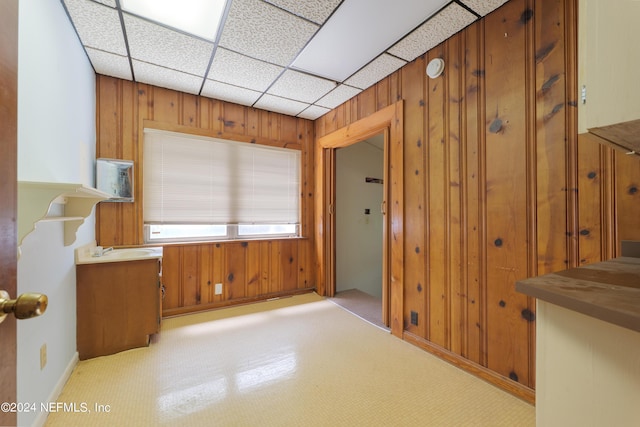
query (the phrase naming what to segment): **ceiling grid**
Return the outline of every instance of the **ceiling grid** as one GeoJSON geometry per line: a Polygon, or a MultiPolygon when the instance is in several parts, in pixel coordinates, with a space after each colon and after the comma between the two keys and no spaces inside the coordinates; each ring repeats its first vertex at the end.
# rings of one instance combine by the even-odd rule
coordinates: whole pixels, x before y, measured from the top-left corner
{"type": "Polygon", "coordinates": [[[475,21],[503,4],[507,0],[406,0],[402,8],[390,7],[388,0],[228,0],[216,36],[208,39],[129,12],[123,5],[128,0],[61,0],[96,73],[158,86],[294,116],[315,120],[392,73],[475,21]]]}

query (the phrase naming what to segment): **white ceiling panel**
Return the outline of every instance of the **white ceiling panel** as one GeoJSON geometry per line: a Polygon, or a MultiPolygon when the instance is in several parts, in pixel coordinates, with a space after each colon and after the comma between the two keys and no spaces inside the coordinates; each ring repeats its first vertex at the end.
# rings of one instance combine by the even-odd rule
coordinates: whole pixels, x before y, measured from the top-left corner
{"type": "Polygon", "coordinates": [[[114,8],[116,7],[116,1],[114,0],[94,0],[96,1],[103,4],[110,6],[114,8]]]}
{"type": "Polygon", "coordinates": [[[319,106],[332,109],[335,108],[344,102],[350,99],[362,91],[362,90],[345,85],[340,85],[335,89],[317,102],[314,104],[319,106]]]}
{"type": "Polygon", "coordinates": [[[65,0],[65,4],[79,36],[84,46],[90,47],[124,56],[127,56],[127,50],[120,23],[119,15],[117,10],[93,2],[88,0],[65,0]]]}
{"type": "MultiPolygon", "coordinates": [[[[179,30],[158,22],[158,16],[167,16],[160,10],[164,3],[180,3],[175,0],[149,0],[152,9],[130,13],[123,9],[123,0],[53,0],[63,4],[96,73],[149,84],[314,120],[370,87],[484,15],[501,6],[507,0],[404,0],[395,3],[388,0],[229,0],[217,41],[191,35],[189,30],[179,30]],[[341,75],[333,75],[332,66],[341,75]]],[[[181,7],[170,14],[181,15],[185,8],[181,7]]],[[[199,16],[207,16],[204,8],[199,16]]]]}
{"type": "Polygon", "coordinates": [[[86,51],[93,66],[96,72],[96,73],[109,76],[127,80],[131,80],[132,78],[130,65],[127,57],[105,52],[87,47],[86,51]]]}
{"type": "Polygon", "coordinates": [[[216,51],[213,62],[209,71],[208,78],[214,80],[262,92],[266,90],[282,72],[284,68],[245,56],[219,47],[216,51]]]}
{"type": "Polygon", "coordinates": [[[418,26],[449,1],[447,0],[403,0],[399,8],[398,3],[386,0],[345,0],[292,64],[293,68],[342,82],[399,40],[406,34],[418,26]]]}
{"type": "Polygon", "coordinates": [[[267,92],[267,93],[308,103],[313,103],[325,95],[336,87],[336,83],[332,81],[312,76],[292,70],[287,70],[275,83],[267,92]]]}
{"type": "Polygon", "coordinates": [[[254,107],[284,114],[296,116],[310,105],[308,104],[271,95],[265,94],[255,103],[254,107]]]}
{"type": "Polygon", "coordinates": [[[188,93],[193,94],[198,94],[202,83],[202,79],[196,76],[165,68],[139,61],[133,60],[133,65],[136,81],[188,93]]]}
{"type": "Polygon", "coordinates": [[[261,60],[283,66],[288,66],[302,48],[316,31],[318,26],[260,0],[233,0],[231,8],[224,27],[220,42],[220,46],[261,60]]]}
{"type": "Polygon", "coordinates": [[[407,61],[411,61],[444,41],[476,20],[476,16],[467,10],[457,4],[453,3],[439,13],[391,48],[388,52],[407,61]]]}
{"type": "Polygon", "coordinates": [[[384,53],[362,69],[353,76],[346,80],[345,84],[363,89],[365,89],[376,83],[406,64],[407,62],[403,60],[384,53]]]}
{"type": "Polygon", "coordinates": [[[305,119],[314,120],[318,118],[331,111],[330,109],[314,105],[311,105],[297,116],[305,119]]]}
{"type": "Polygon", "coordinates": [[[199,76],[204,77],[213,49],[213,44],[209,42],[177,32],[130,15],[124,13],[124,19],[131,55],[134,59],[199,76]]]}
{"type": "Polygon", "coordinates": [[[207,97],[222,100],[248,106],[252,106],[261,95],[263,93],[255,91],[210,80],[207,80],[202,91],[202,95],[207,97]]]}
{"type": "Polygon", "coordinates": [[[507,2],[507,0],[461,0],[461,2],[473,10],[480,15],[484,16],[499,7],[503,4],[507,2]]]}
{"type": "Polygon", "coordinates": [[[333,10],[340,4],[342,0],[325,0],[321,1],[315,0],[264,0],[290,12],[298,16],[305,18],[318,24],[324,23],[328,17],[332,14],[333,10]]]}

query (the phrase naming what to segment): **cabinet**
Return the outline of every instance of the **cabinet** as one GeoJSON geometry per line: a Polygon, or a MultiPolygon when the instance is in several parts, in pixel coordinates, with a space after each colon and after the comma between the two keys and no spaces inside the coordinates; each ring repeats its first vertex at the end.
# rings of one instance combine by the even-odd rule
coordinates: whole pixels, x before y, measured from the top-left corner
{"type": "Polygon", "coordinates": [[[585,89],[586,102],[579,100],[579,133],[584,133],[591,128],[600,127],[633,120],[640,118],[640,87],[637,83],[637,76],[640,65],[640,50],[637,45],[638,33],[637,24],[640,19],[640,2],[632,0],[579,0],[578,7],[579,12],[578,49],[578,80],[579,90],[585,89]]]}
{"type": "Polygon", "coordinates": [[[125,350],[149,345],[150,335],[159,333],[161,314],[160,263],[158,259],[143,260],[76,265],[77,285],[77,343],[80,360],[99,356],[112,354],[125,350]]]}

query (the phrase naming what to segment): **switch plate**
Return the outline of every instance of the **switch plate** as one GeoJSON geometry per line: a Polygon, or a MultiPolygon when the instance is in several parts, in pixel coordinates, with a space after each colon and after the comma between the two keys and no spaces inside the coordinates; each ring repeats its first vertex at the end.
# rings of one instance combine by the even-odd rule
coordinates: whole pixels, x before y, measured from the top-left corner
{"type": "Polygon", "coordinates": [[[221,295],[222,293],[222,283],[216,283],[214,289],[214,294],[217,295],[221,295]]]}

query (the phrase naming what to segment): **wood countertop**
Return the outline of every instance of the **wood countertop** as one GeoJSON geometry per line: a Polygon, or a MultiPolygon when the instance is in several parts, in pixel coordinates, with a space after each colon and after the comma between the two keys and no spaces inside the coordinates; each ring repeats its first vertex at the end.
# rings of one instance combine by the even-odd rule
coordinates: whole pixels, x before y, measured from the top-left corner
{"type": "Polygon", "coordinates": [[[528,279],[517,281],[515,286],[517,291],[536,298],[613,324],[640,332],[640,258],[628,257],[620,257],[606,261],[528,279]]]}

